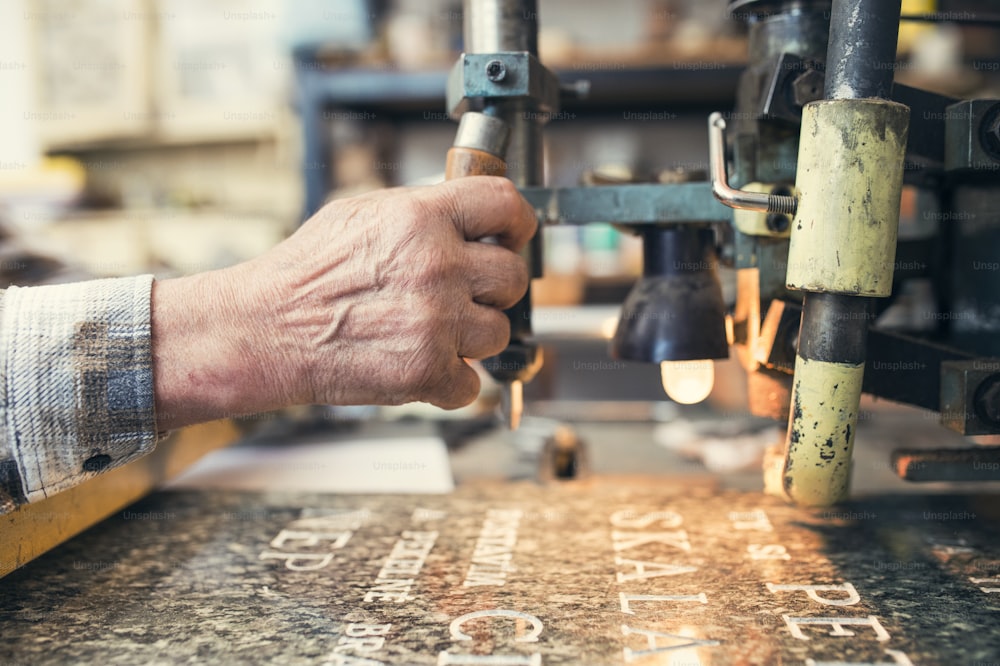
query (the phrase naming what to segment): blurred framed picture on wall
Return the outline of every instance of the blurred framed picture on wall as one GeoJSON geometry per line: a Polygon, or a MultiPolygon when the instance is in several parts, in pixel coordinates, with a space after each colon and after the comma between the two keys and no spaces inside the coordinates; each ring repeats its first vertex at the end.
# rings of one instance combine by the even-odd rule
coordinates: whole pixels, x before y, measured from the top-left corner
{"type": "Polygon", "coordinates": [[[277,131],[279,117],[288,107],[287,81],[291,79],[291,61],[283,51],[280,39],[285,4],[278,0],[157,0],[158,42],[155,63],[159,132],[167,140],[233,140],[273,135],[277,131]]]}
{"type": "Polygon", "coordinates": [[[148,75],[148,44],[150,40],[150,14],[145,0],[34,0],[24,5],[23,19],[30,34],[35,68],[34,89],[36,108],[27,119],[35,122],[42,145],[50,149],[107,140],[124,139],[143,135],[149,132],[155,119],[152,113],[148,75]]]}

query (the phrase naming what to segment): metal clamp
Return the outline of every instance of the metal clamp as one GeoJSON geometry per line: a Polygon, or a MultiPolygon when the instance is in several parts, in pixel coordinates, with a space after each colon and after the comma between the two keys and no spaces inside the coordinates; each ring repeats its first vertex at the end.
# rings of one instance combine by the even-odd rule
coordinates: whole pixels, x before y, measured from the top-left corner
{"type": "Polygon", "coordinates": [[[710,174],[713,194],[719,202],[731,208],[770,213],[779,213],[794,217],[797,207],[797,197],[754,192],[749,192],[731,187],[728,183],[724,144],[724,133],[726,123],[721,113],[715,112],[709,116],[709,148],[710,174]]]}
{"type": "Polygon", "coordinates": [[[497,53],[462,53],[449,74],[446,93],[446,104],[449,114],[454,118],[459,118],[463,112],[477,109],[476,104],[470,104],[471,100],[520,98],[534,100],[537,106],[535,110],[543,121],[559,110],[561,90],[558,78],[541,64],[535,56],[527,52],[501,52],[497,53]]]}

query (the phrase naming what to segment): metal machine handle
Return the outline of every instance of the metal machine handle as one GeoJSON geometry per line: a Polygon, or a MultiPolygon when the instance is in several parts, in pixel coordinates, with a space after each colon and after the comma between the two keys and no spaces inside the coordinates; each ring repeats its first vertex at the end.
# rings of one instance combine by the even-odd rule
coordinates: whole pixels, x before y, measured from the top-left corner
{"type": "Polygon", "coordinates": [[[509,129],[506,123],[499,119],[477,112],[467,112],[462,115],[454,145],[447,153],[446,172],[446,180],[467,176],[482,175],[506,176],[506,165],[504,158],[509,139],[509,129]]]}
{"type": "Polygon", "coordinates": [[[724,132],[727,123],[720,113],[716,112],[709,115],[709,155],[712,190],[717,200],[728,207],[770,213],[779,213],[794,216],[797,206],[797,199],[793,196],[749,192],[734,188],[729,185],[726,167],[724,132]]]}

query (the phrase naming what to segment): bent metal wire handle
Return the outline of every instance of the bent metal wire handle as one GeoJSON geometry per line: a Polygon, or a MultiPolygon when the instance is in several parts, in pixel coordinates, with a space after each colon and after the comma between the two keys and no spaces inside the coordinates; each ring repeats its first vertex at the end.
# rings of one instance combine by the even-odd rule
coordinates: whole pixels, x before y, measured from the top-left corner
{"type": "Polygon", "coordinates": [[[729,185],[726,167],[724,131],[726,127],[726,122],[721,113],[716,112],[709,115],[709,150],[710,172],[713,195],[723,204],[732,208],[771,213],[779,213],[794,216],[797,206],[797,199],[793,196],[749,192],[734,188],[729,185]]]}

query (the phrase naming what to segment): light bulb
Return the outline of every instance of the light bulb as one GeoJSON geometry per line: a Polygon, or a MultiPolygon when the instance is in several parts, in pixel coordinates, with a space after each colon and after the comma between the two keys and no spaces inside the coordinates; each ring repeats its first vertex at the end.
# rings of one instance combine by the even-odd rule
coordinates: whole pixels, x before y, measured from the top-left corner
{"type": "Polygon", "coordinates": [[[710,359],[684,361],[665,361],[660,363],[662,384],[664,391],[671,399],[680,404],[694,404],[705,400],[710,394],[714,384],[714,362],[710,359]]]}

